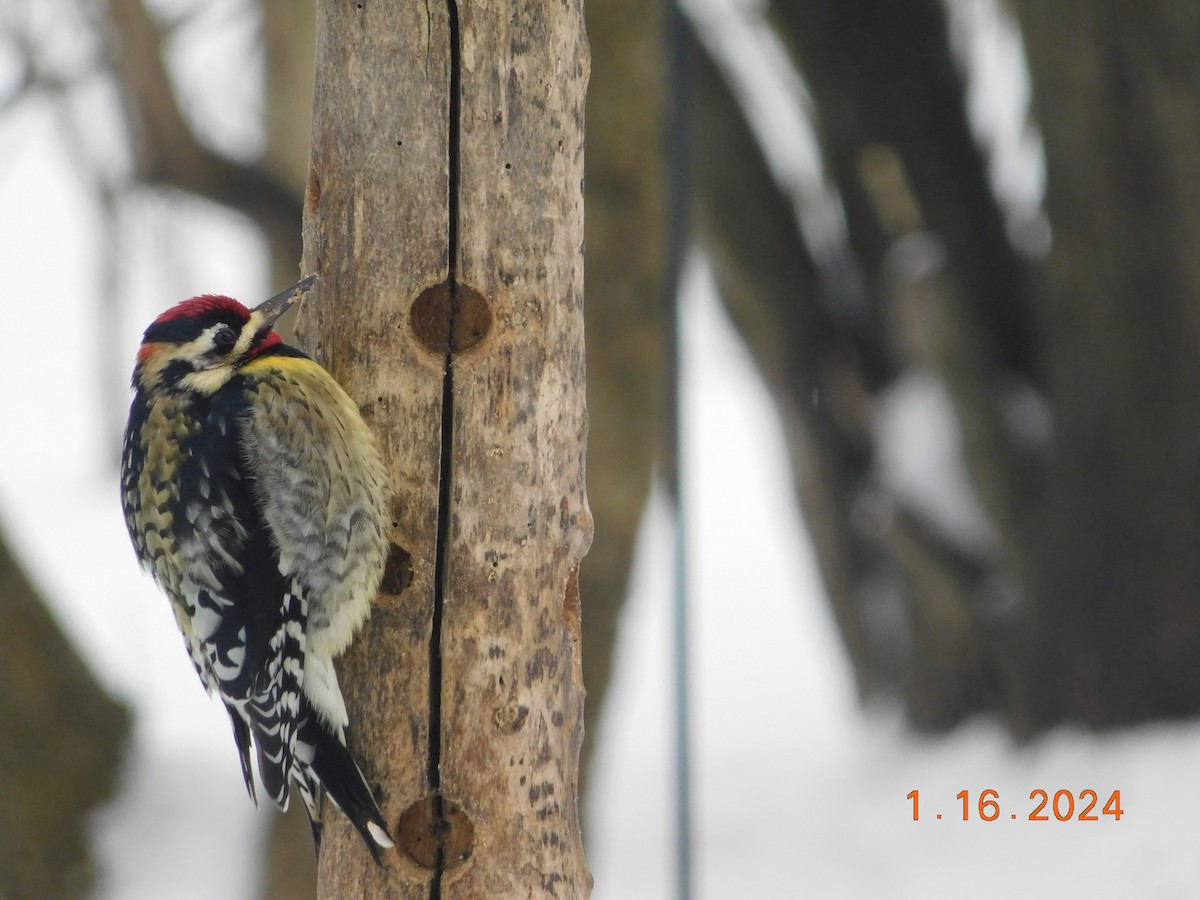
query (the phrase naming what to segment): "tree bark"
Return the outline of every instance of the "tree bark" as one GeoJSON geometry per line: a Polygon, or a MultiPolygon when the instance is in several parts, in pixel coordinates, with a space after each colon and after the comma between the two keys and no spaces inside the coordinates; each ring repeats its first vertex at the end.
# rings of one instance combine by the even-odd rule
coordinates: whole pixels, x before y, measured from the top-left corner
{"type": "Polygon", "coordinates": [[[304,269],[322,278],[299,323],[308,347],[358,401],[380,439],[396,488],[391,557],[375,616],[346,656],[343,677],[357,754],[381,788],[383,807],[399,844],[378,869],[346,823],[334,815],[327,827],[319,867],[319,894],[326,897],[586,896],[590,888],[576,814],[577,762],[582,731],[578,567],[592,536],[583,483],[585,421],[582,334],[582,117],[588,58],[579,5],[431,6],[380,0],[356,3],[320,2],[312,161],[305,199],[304,269]]]}
{"type": "Polygon", "coordinates": [[[1195,673],[1200,641],[1200,553],[1200,460],[1195,447],[1200,428],[1200,368],[1196,364],[1200,341],[1200,259],[1195,250],[1200,240],[1200,108],[1200,62],[1193,51],[1200,36],[1200,11],[1192,4],[1127,2],[1040,4],[1017,2],[1034,82],[1034,105],[1045,136],[1047,207],[1055,236],[1037,309],[1055,431],[1034,590],[1039,628],[1031,653],[1027,692],[1035,726],[1068,719],[1104,726],[1162,716],[1195,715],[1200,708],[1200,682],[1195,673]]]}

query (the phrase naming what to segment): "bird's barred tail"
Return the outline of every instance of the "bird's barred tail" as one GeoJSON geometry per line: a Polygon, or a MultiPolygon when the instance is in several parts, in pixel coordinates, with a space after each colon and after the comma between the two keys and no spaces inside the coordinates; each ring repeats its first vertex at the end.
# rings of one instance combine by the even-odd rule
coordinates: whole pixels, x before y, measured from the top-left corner
{"type": "Polygon", "coordinates": [[[281,621],[269,644],[269,657],[259,691],[244,705],[257,748],[259,774],[266,792],[281,808],[287,808],[289,776],[293,771],[297,745],[297,725],[302,715],[302,683],[303,663],[305,656],[305,624],[308,605],[295,582],[284,598],[281,621]]]}
{"type": "MultiPolygon", "coordinates": [[[[256,748],[259,774],[265,793],[286,810],[292,784],[300,791],[312,828],[318,850],[321,836],[320,803],[323,790],[346,815],[361,835],[376,861],[380,862],[379,849],[393,846],[387,826],[363,774],[344,745],[344,728],[335,733],[324,723],[303,688],[306,637],[307,603],[300,585],[294,580],[284,597],[281,620],[270,640],[268,660],[254,696],[243,705],[256,748]]],[[[235,734],[242,756],[243,772],[249,784],[247,751],[236,720],[235,734]]]]}
{"type": "Polygon", "coordinates": [[[297,730],[294,778],[309,817],[315,844],[319,847],[321,837],[320,802],[322,789],[346,816],[358,832],[377,863],[381,863],[379,849],[392,847],[393,843],[387,825],[364,775],[341,740],[327,729],[310,709],[297,730]]]}

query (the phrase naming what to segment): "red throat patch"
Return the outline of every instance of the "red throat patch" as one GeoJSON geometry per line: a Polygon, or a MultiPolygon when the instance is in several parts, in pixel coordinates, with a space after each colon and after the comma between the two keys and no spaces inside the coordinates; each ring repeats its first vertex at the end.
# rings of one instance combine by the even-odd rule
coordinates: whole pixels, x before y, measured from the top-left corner
{"type": "Polygon", "coordinates": [[[260,343],[251,349],[249,356],[253,357],[258,355],[272,347],[282,344],[282,338],[278,333],[272,330],[267,333],[260,343]]]}

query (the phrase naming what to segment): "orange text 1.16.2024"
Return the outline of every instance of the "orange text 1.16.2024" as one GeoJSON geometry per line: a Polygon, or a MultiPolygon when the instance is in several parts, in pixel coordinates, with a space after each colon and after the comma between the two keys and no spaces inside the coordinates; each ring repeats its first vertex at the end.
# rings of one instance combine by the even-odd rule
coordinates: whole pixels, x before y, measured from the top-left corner
{"type": "MultiPolygon", "coordinates": [[[[1120,821],[1125,812],[1121,804],[1120,790],[1113,790],[1101,806],[1101,793],[1091,789],[1084,789],[1077,792],[1063,789],[1052,792],[1039,788],[1031,791],[1028,796],[1029,803],[1021,802],[1019,811],[1002,809],[999,791],[987,788],[974,795],[968,790],[961,790],[954,798],[962,804],[954,810],[961,815],[962,822],[975,820],[990,822],[1005,819],[1036,822],[1057,821],[1077,821],[1081,822],[1120,821]]],[[[911,804],[912,821],[922,821],[920,791],[915,789],[905,795],[911,804]]],[[[943,820],[943,814],[939,811],[932,816],[925,814],[925,819],[943,820]]]]}

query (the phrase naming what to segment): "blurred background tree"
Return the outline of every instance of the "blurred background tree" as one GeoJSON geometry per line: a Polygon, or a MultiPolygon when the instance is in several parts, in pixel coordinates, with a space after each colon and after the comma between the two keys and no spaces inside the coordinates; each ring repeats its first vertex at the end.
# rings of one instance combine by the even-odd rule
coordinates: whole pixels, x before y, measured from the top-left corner
{"type": "Polygon", "coordinates": [[[129,712],[99,685],[55,622],[5,542],[0,537],[0,592],[6,621],[0,632],[0,755],[0,897],[86,897],[93,878],[86,831],[87,815],[111,795],[117,785],[120,759],[129,733],[129,712]]]}
{"type": "MultiPolygon", "coordinates": [[[[1045,4],[1024,0],[778,0],[759,13],[697,0],[688,9],[686,89],[668,97],[663,3],[651,0],[610,0],[586,8],[593,63],[587,134],[587,306],[590,494],[597,538],[582,572],[589,722],[598,721],[634,541],[658,454],[664,383],[660,295],[667,250],[664,173],[687,171],[693,195],[694,236],[711,261],[722,296],[773,395],[790,444],[795,489],[862,697],[898,700],[917,729],[945,730],[976,713],[993,713],[1021,737],[1067,721],[1097,728],[1197,714],[1200,705],[1200,410],[1200,255],[1200,8],[1161,0],[1045,4]],[[995,118],[969,41],[981,13],[1025,54],[998,93],[1030,92],[1022,189],[997,143],[995,118]],[[815,159],[799,179],[777,135],[783,104],[804,115],[815,134],[815,159]],[[667,111],[685,103],[690,112],[687,145],[667,145],[662,124],[667,111]],[[756,21],[760,45],[735,44],[720,16],[756,21]],[[793,67],[767,103],[766,46],[793,67]]],[[[4,13],[2,36],[17,73],[1,102],[10,106],[39,91],[62,97],[67,122],[82,115],[71,93],[98,77],[121,97],[126,168],[95,167],[97,194],[115,211],[125,193],[147,187],[197,195],[238,210],[262,228],[277,285],[293,280],[299,255],[300,202],[307,166],[313,27],[307,0],[245,0],[221,6],[231,26],[252,22],[264,80],[257,152],[232,154],[183,88],[170,51],[205,10],[205,3],[115,0],[98,5],[59,0],[89,51],[65,69],[29,11],[4,13]]]]}

